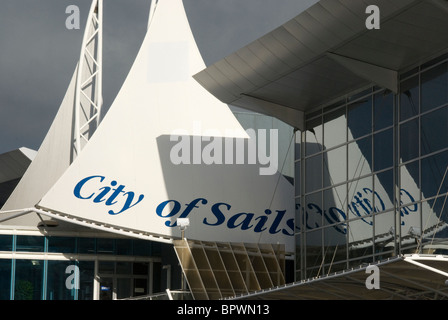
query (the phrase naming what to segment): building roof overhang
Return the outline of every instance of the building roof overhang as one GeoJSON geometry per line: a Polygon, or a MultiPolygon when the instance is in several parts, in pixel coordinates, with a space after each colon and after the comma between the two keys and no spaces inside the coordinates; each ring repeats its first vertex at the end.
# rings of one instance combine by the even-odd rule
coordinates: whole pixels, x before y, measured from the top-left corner
{"type": "Polygon", "coordinates": [[[294,18],[267,34],[194,75],[195,79],[211,93],[225,103],[276,117],[300,130],[304,130],[304,113],[364,87],[374,84],[398,92],[398,73],[439,54],[448,48],[448,0],[378,0],[370,1],[346,0],[322,0],[317,3],[294,18]],[[380,29],[367,29],[365,20],[370,16],[366,11],[367,5],[376,5],[380,10],[380,29]]]}
{"type": "Polygon", "coordinates": [[[235,297],[230,299],[271,300],[314,299],[324,300],[328,299],[335,300],[388,300],[395,299],[399,300],[444,299],[448,299],[448,256],[438,255],[423,255],[414,254],[394,257],[387,260],[341,272],[289,284],[282,286],[235,297]],[[378,277],[376,284],[373,278],[375,272],[378,277]],[[366,282],[372,286],[367,287],[366,282]],[[374,267],[379,268],[374,271],[374,267]]]}

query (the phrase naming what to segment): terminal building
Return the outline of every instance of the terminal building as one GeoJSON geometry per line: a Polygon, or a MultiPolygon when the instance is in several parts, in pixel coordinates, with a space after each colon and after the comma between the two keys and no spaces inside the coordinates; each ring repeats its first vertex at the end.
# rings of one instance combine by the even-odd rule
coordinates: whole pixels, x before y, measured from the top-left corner
{"type": "MultiPolygon", "coordinates": [[[[15,150],[17,173],[0,180],[3,194],[8,194],[0,215],[0,255],[1,299],[57,300],[64,299],[239,299],[445,299],[448,295],[448,244],[446,199],[448,195],[448,3],[442,0],[358,1],[320,0],[294,18],[214,64],[206,66],[201,59],[181,1],[152,0],[147,33],[130,73],[106,115],[101,118],[101,46],[102,0],[92,1],[81,57],[59,111],[37,154],[15,150]],[[260,129],[280,129],[277,172],[266,174],[267,162],[251,162],[249,152],[253,140],[262,141],[263,135],[250,136],[247,128],[260,129]],[[240,144],[248,151],[245,159],[233,159],[240,144]],[[218,147],[234,142],[221,159],[217,155],[218,147]],[[253,113],[233,113],[228,105],[243,108],[253,113]],[[195,142],[199,144],[199,153],[210,158],[195,159],[195,142]],[[377,16],[365,9],[371,4],[378,10],[377,16]],[[369,25],[370,18],[379,19],[376,26],[369,25]]],[[[1,173],[11,173],[6,163],[12,155],[1,155],[1,173]]]]}

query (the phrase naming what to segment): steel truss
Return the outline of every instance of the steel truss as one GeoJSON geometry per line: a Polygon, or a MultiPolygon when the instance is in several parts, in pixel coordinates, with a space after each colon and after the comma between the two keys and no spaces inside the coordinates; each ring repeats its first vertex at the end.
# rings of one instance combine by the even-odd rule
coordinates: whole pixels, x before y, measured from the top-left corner
{"type": "Polygon", "coordinates": [[[98,126],[101,119],[102,93],[102,59],[103,17],[103,0],[93,0],[89,12],[82,42],[77,74],[75,97],[75,122],[73,148],[75,156],[79,154],[98,126]]]}

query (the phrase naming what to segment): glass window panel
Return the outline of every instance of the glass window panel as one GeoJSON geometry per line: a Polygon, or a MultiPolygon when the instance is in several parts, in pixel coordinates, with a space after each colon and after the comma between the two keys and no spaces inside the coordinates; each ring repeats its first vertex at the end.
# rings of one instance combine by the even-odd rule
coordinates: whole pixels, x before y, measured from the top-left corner
{"type": "Polygon", "coordinates": [[[371,168],[372,158],[372,140],[371,136],[352,142],[348,145],[348,179],[355,179],[361,176],[368,174],[372,172],[371,168]]]}
{"type": "Polygon", "coordinates": [[[352,219],[369,215],[373,212],[373,207],[372,203],[373,197],[372,176],[349,182],[348,187],[348,203],[349,219],[352,219]]]}
{"type": "Polygon", "coordinates": [[[421,230],[420,203],[414,203],[400,208],[400,221],[401,231],[402,247],[415,247],[416,239],[420,237],[421,230]]]}
{"type": "Polygon", "coordinates": [[[149,263],[147,262],[134,262],[133,265],[133,274],[136,275],[148,275],[149,273],[149,263]]]}
{"type": "Polygon", "coordinates": [[[400,98],[400,121],[402,121],[418,114],[419,110],[419,88],[418,86],[419,82],[418,75],[402,82],[401,85],[401,92],[399,96],[400,98]]]}
{"type": "Polygon", "coordinates": [[[0,235],[0,251],[12,251],[13,236],[11,235],[0,235]]]}
{"type": "Polygon", "coordinates": [[[376,215],[374,219],[375,227],[375,240],[374,238],[375,244],[376,252],[381,252],[383,251],[388,252],[394,249],[395,243],[394,245],[395,215],[395,211],[388,211],[390,212],[383,213],[376,215]]]}
{"type": "Polygon", "coordinates": [[[384,131],[374,134],[374,170],[376,171],[391,167],[392,167],[393,163],[393,129],[388,130],[384,131]]]}
{"type": "Polygon", "coordinates": [[[374,129],[377,130],[392,126],[393,122],[394,100],[394,95],[389,91],[384,91],[374,95],[374,129]]]}
{"type": "Polygon", "coordinates": [[[421,145],[422,155],[428,154],[444,148],[448,147],[448,107],[445,107],[434,111],[421,117],[421,145]]]}
{"type": "Polygon", "coordinates": [[[401,125],[400,128],[400,157],[402,162],[405,162],[414,158],[419,155],[419,130],[418,119],[414,119],[401,125]]]}
{"type": "Polygon", "coordinates": [[[306,140],[305,149],[306,156],[314,154],[323,150],[323,132],[322,119],[320,116],[319,118],[313,119],[306,122],[306,127],[307,129],[305,133],[305,142],[306,140]]]}
{"type": "Polygon", "coordinates": [[[420,199],[420,194],[419,171],[419,161],[415,161],[400,167],[400,185],[401,189],[400,192],[401,204],[411,203],[420,199]]]}
{"type": "Polygon", "coordinates": [[[97,240],[97,253],[102,254],[114,254],[115,252],[115,239],[99,238],[97,240]]]}
{"type": "MultiPolygon", "coordinates": [[[[347,184],[341,185],[324,191],[324,224],[327,225],[332,224],[336,224],[347,220],[346,206],[347,202],[347,184]]],[[[342,230],[337,230],[338,232],[342,232],[342,230]]]]}
{"type": "MultiPolygon", "coordinates": [[[[423,224],[423,230],[432,230],[434,226],[439,226],[434,236],[433,232],[429,232],[428,235],[432,240],[433,234],[434,238],[444,240],[448,237],[448,228],[445,227],[448,222],[448,200],[446,196],[441,196],[427,201],[422,203],[423,224]]],[[[442,252],[439,250],[433,253],[443,254],[448,254],[448,246],[442,248],[446,251],[442,252]]],[[[432,253],[434,252],[427,252],[432,253]]]]}
{"type": "Polygon", "coordinates": [[[296,162],[295,163],[295,177],[294,181],[295,189],[295,195],[298,196],[300,195],[301,189],[301,178],[300,180],[301,175],[300,173],[301,163],[302,162],[298,161],[296,162]]]}
{"type": "Polygon", "coordinates": [[[356,139],[367,134],[371,133],[372,127],[372,97],[368,96],[348,106],[348,140],[356,139]]]}
{"type": "Polygon", "coordinates": [[[375,212],[379,212],[394,208],[394,189],[393,170],[389,170],[376,174],[374,177],[374,189],[375,187],[374,200],[375,212]]]}
{"type": "Polygon", "coordinates": [[[94,289],[93,291],[94,281],[94,269],[95,263],[92,261],[81,261],[78,263],[80,274],[80,286],[78,292],[78,300],[93,300],[93,295],[94,289]]]}
{"type": "Polygon", "coordinates": [[[16,246],[17,246],[16,250],[18,251],[35,252],[44,252],[45,237],[41,236],[17,236],[17,242],[16,246]]]}
{"type": "Polygon", "coordinates": [[[346,227],[346,223],[340,223],[327,228],[323,229],[324,239],[323,241],[324,245],[324,261],[323,272],[327,274],[331,273],[345,269],[346,263],[340,263],[347,260],[347,252],[346,247],[347,240],[346,227]]]}
{"type": "Polygon", "coordinates": [[[15,272],[14,300],[42,300],[43,270],[43,260],[25,260],[19,259],[15,261],[16,265],[15,272]]]}
{"type": "Polygon", "coordinates": [[[349,230],[348,234],[349,242],[349,260],[349,266],[358,266],[363,263],[367,263],[372,262],[373,258],[373,244],[371,240],[373,237],[373,232],[372,217],[363,217],[365,218],[349,222],[349,230]]]}
{"type": "Polygon", "coordinates": [[[297,160],[301,158],[301,131],[297,131],[295,134],[295,143],[294,148],[295,156],[295,160],[297,160]]]}
{"type": "Polygon", "coordinates": [[[331,247],[334,254],[335,249],[337,255],[342,255],[340,260],[346,260],[346,255],[345,246],[347,242],[347,222],[342,222],[344,223],[336,224],[324,228],[324,239],[326,248],[331,247]]]}
{"type": "Polygon", "coordinates": [[[116,239],[116,254],[121,255],[132,255],[132,239],[116,239]]]}
{"type": "Polygon", "coordinates": [[[96,252],[95,246],[96,248],[96,242],[94,238],[78,238],[78,253],[83,253],[92,254],[96,252]]]}
{"type": "Polygon", "coordinates": [[[305,230],[309,230],[317,228],[323,226],[323,217],[322,196],[322,192],[318,192],[312,194],[305,197],[305,202],[303,222],[305,230]]]}
{"type": "Polygon", "coordinates": [[[130,262],[123,262],[120,261],[116,262],[116,273],[119,274],[125,274],[130,275],[132,272],[132,263],[130,262]]]}
{"type": "Polygon", "coordinates": [[[100,261],[99,264],[99,268],[98,266],[99,271],[97,272],[101,273],[112,274],[115,272],[115,262],[111,261],[100,261]]]}
{"type": "Polygon", "coordinates": [[[129,278],[119,278],[115,281],[117,281],[117,299],[121,299],[128,298],[132,296],[131,287],[131,279],[129,278]]]}
{"type": "Polygon", "coordinates": [[[305,170],[306,187],[305,185],[306,192],[311,192],[318,189],[322,188],[322,154],[318,154],[318,155],[307,158],[305,164],[305,170]]]}
{"type": "Polygon", "coordinates": [[[49,237],[48,246],[48,251],[51,252],[68,253],[72,253],[76,252],[76,238],[66,237],[49,237]]]}
{"type": "Polygon", "coordinates": [[[422,83],[421,87],[422,111],[423,112],[444,104],[448,102],[448,63],[446,62],[440,65],[421,73],[421,79],[422,83]]]}
{"type": "Polygon", "coordinates": [[[11,278],[12,260],[10,259],[0,259],[0,284],[1,288],[0,293],[0,300],[10,300],[11,278]]]}
{"type": "Polygon", "coordinates": [[[421,186],[422,196],[425,198],[436,196],[440,188],[440,193],[444,193],[448,191],[448,174],[444,176],[448,166],[448,152],[446,151],[429,157],[423,158],[421,161],[421,186]]]}
{"type": "MultiPolygon", "coordinates": [[[[302,213],[301,201],[300,198],[295,198],[295,233],[297,234],[302,231],[303,221],[304,216],[302,213]]],[[[295,239],[297,240],[300,238],[298,237],[295,239]]]]}
{"type": "Polygon", "coordinates": [[[134,251],[134,255],[143,256],[150,256],[154,253],[152,252],[155,251],[154,254],[156,254],[157,250],[158,249],[160,253],[160,243],[151,242],[146,240],[133,240],[134,244],[133,243],[134,251]]]}
{"type": "Polygon", "coordinates": [[[317,276],[322,262],[323,257],[322,234],[322,229],[308,232],[304,235],[306,235],[306,278],[310,277],[317,276]]]}
{"type": "Polygon", "coordinates": [[[331,186],[337,184],[347,181],[346,166],[346,146],[343,146],[324,153],[323,155],[324,159],[324,165],[323,170],[324,178],[323,182],[325,187],[331,186]]]}
{"type": "Polygon", "coordinates": [[[73,261],[53,261],[49,260],[48,263],[47,290],[47,300],[74,300],[76,297],[75,293],[76,287],[75,288],[76,281],[79,281],[79,273],[78,275],[78,279],[76,279],[76,274],[74,270],[66,269],[70,266],[74,266],[77,267],[73,261]],[[66,281],[70,276],[73,280],[67,287],[66,282],[66,281]]]}
{"type": "Polygon", "coordinates": [[[346,128],[347,124],[345,112],[345,107],[342,107],[323,116],[324,120],[324,145],[326,149],[328,149],[346,142],[346,128]]]}

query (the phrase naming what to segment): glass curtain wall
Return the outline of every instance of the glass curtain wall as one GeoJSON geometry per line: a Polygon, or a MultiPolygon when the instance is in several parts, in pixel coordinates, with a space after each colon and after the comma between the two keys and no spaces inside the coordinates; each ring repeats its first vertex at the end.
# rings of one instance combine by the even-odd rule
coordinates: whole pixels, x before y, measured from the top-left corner
{"type": "Polygon", "coordinates": [[[143,240],[129,239],[91,238],[53,236],[49,237],[34,235],[11,235],[5,234],[0,236],[0,300],[94,300],[94,278],[99,279],[99,298],[112,299],[119,299],[144,295],[159,291],[163,288],[161,273],[161,258],[162,244],[143,240]]]}
{"type": "Polygon", "coordinates": [[[401,253],[420,252],[431,253],[445,251],[447,208],[445,204],[448,188],[448,60],[446,55],[402,75],[400,85],[401,89],[398,95],[378,87],[372,87],[306,115],[306,131],[296,133],[295,171],[296,175],[296,209],[297,279],[315,277],[386,258],[401,253]]]}

